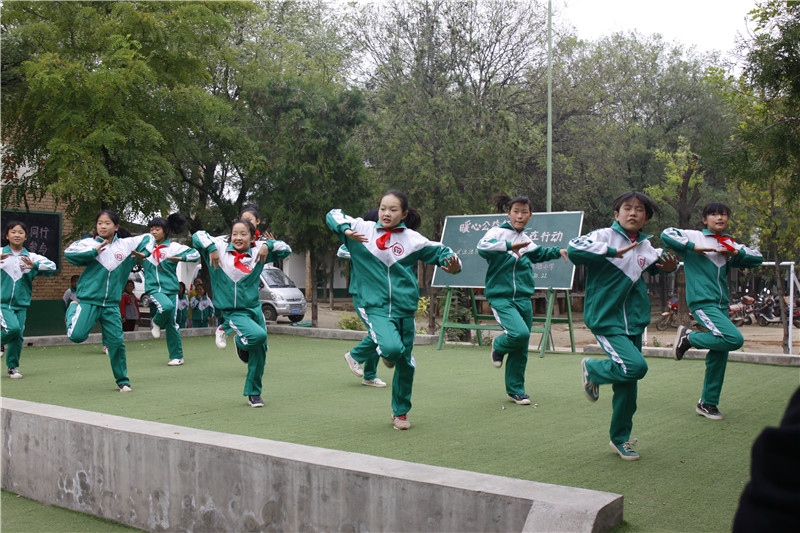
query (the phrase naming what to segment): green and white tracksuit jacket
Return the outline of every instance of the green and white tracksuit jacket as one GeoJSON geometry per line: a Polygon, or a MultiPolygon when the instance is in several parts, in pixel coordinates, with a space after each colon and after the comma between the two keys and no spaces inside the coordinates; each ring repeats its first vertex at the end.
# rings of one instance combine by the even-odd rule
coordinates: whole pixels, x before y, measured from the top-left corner
{"type": "Polygon", "coordinates": [[[533,243],[529,237],[524,232],[517,232],[510,223],[505,222],[499,226],[490,229],[478,243],[477,248],[479,255],[489,263],[485,281],[485,296],[490,300],[497,298],[509,299],[531,297],[535,291],[535,283],[533,273],[533,264],[560,258],[560,247],[542,247],[533,243]],[[520,257],[510,249],[512,245],[519,242],[529,242],[527,246],[519,250],[520,257]]]}
{"type": "Polygon", "coordinates": [[[72,264],[85,267],[78,281],[77,292],[79,303],[68,306],[66,317],[67,323],[67,334],[71,341],[79,343],[86,340],[92,327],[99,320],[101,324],[103,344],[107,345],[113,373],[118,386],[128,383],[126,357],[119,304],[125,284],[131,271],[138,259],[131,254],[134,250],[147,256],[151,254],[155,245],[155,239],[149,234],[123,238],[119,238],[115,235],[111,243],[98,253],[97,246],[104,240],[99,237],[82,239],[71,244],[64,252],[66,259],[72,264]]]}
{"type": "Polygon", "coordinates": [[[588,234],[571,240],[568,247],[568,259],[577,265],[585,265],[587,269],[584,321],[595,335],[640,335],[651,320],[651,306],[646,283],[641,278],[644,271],[655,275],[659,271],[655,264],[663,253],[663,249],[655,248],[647,241],[651,236],[639,232],[636,241],[642,243],[619,259],[615,257],[617,250],[633,243],[619,224],[615,221],[611,227],[596,230],[588,234]]]}
{"type": "Polygon", "coordinates": [[[23,342],[23,335],[25,326],[27,310],[31,302],[32,286],[33,278],[38,275],[51,276],[56,272],[56,264],[45,256],[30,252],[24,248],[20,252],[15,252],[8,246],[4,246],[0,253],[10,255],[5,259],[0,261],[0,343],[8,345],[5,354],[7,368],[18,368],[23,342]],[[33,263],[33,267],[29,268],[22,260],[23,255],[33,263]]]}
{"type": "MultiPolygon", "coordinates": [[[[686,274],[686,295],[689,308],[693,309],[709,306],[715,306],[726,311],[730,300],[727,279],[730,268],[752,268],[760,266],[763,260],[761,253],[744,245],[730,241],[731,245],[738,250],[738,254],[729,258],[717,252],[707,252],[701,255],[692,251],[697,246],[716,249],[721,246],[710,230],[685,230],[669,227],[662,232],[661,238],[666,248],[674,251],[682,257],[686,274]]],[[[727,234],[723,236],[731,238],[727,234]]]]}
{"type": "MultiPolygon", "coordinates": [[[[203,230],[193,234],[193,244],[208,264],[210,253],[216,250],[219,254],[219,268],[210,267],[209,271],[213,294],[214,305],[224,320],[223,329],[236,332],[235,341],[238,348],[249,353],[247,374],[243,391],[244,396],[260,395],[262,391],[262,379],[265,366],[267,346],[267,331],[259,299],[260,276],[264,266],[257,258],[258,247],[249,247],[242,255],[235,250],[225,237],[213,237],[203,230]]],[[[261,246],[267,246],[269,250],[266,262],[272,262],[291,255],[291,249],[285,242],[276,240],[261,241],[261,246]]]]}
{"type": "Polygon", "coordinates": [[[179,281],[177,275],[178,262],[165,259],[169,257],[179,257],[184,261],[191,262],[200,260],[200,254],[194,249],[166,238],[160,245],[156,244],[153,253],[143,261],[143,267],[145,278],[145,293],[150,297],[151,321],[160,328],[164,328],[170,359],[183,359],[182,344],[179,331],[180,327],[177,318],[179,281]]]}
{"type": "Polygon", "coordinates": [[[523,231],[519,232],[507,221],[499,226],[490,229],[478,243],[477,248],[479,255],[489,263],[485,280],[485,294],[491,306],[495,318],[503,329],[503,333],[493,340],[493,350],[508,355],[505,370],[506,394],[525,394],[525,375],[533,314],[531,298],[535,290],[533,264],[560,258],[560,247],[539,247],[523,231]],[[521,242],[529,243],[519,250],[519,257],[511,248],[512,244],[521,242]]]}
{"type": "Polygon", "coordinates": [[[192,310],[192,323],[193,327],[208,327],[210,324],[210,320],[213,316],[215,311],[215,307],[212,300],[205,293],[202,297],[194,296],[190,299],[190,306],[192,310]]]}
{"type": "Polygon", "coordinates": [[[414,266],[420,261],[444,267],[449,257],[456,256],[451,249],[438,242],[431,241],[403,224],[389,230],[384,229],[380,223],[349,217],[337,208],[327,213],[326,224],[348,248],[354,276],[358,278],[357,285],[357,299],[359,315],[365,323],[379,354],[387,360],[396,363],[392,388],[392,409],[395,416],[405,415],[410,410],[415,364],[412,354],[415,332],[414,315],[418,306],[419,294],[418,282],[414,266]],[[368,242],[363,243],[348,238],[343,234],[348,228],[365,236],[368,242]]]}

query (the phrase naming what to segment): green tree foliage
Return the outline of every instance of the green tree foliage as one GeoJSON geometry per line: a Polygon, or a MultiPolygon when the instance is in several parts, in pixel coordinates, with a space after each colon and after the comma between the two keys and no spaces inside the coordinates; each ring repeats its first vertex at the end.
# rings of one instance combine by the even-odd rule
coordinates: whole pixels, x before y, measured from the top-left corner
{"type": "Polygon", "coordinates": [[[794,203],[800,196],[800,2],[770,0],[760,4],[751,14],[756,24],[755,36],[747,45],[744,74],[739,87],[739,101],[743,118],[735,138],[735,165],[738,174],[749,182],[765,184],[776,180],[786,198],[794,203]]]}

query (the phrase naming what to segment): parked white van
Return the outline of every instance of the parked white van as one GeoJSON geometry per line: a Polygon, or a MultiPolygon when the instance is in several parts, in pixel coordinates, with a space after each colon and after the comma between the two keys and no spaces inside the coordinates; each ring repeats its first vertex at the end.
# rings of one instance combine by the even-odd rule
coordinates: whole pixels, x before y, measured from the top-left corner
{"type": "MultiPolygon", "coordinates": [[[[307,302],[302,293],[291,279],[279,268],[268,265],[262,270],[259,292],[259,297],[265,321],[276,321],[279,316],[285,316],[292,322],[298,322],[303,320],[307,306],[307,302]]],[[[191,276],[186,280],[193,280],[200,276],[202,265],[197,263],[192,271],[191,276]]],[[[185,286],[190,287],[192,281],[188,281],[185,286]]]]}

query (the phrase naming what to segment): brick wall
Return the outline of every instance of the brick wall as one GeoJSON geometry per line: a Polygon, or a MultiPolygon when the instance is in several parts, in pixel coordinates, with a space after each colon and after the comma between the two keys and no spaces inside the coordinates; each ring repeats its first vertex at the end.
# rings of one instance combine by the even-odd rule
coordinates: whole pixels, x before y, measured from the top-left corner
{"type": "MultiPolygon", "coordinates": [[[[80,275],[84,267],[77,267],[67,262],[64,257],[63,251],[69,243],[63,244],[63,237],[71,232],[73,228],[72,220],[66,217],[51,196],[47,195],[43,200],[34,202],[28,200],[28,207],[30,211],[57,212],[62,212],[62,227],[60,259],[61,271],[51,277],[39,276],[34,278],[32,300],[60,300],[69,285],[70,278],[76,274],[80,275]]],[[[22,211],[26,210],[25,206],[10,203],[3,208],[22,211]]]]}

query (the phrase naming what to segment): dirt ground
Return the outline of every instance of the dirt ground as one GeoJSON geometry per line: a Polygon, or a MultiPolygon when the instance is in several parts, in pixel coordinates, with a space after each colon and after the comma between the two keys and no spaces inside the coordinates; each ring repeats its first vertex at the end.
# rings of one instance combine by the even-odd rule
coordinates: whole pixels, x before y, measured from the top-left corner
{"type": "MultiPolygon", "coordinates": [[[[752,325],[739,327],[745,339],[742,351],[761,353],[783,353],[782,345],[783,331],[780,326],[765,326],[752,325]]],[[[328,302],[320,302],[317,327],[337,329],[337,323],[344,317],[353,314],[351,301],[337,300],[332,311],[328,302]]],[[[582,321],[582,313],[573,313],[573,333],[577,350],[580,351],[583,345],[597,343],[594,337],[582,321]]],[[[664,331],[659,331],[652,326],[647,330],[648,340],[648,345],[654,346],[657,341],[660,346],[671,346],[678,330],[670,328],[664,331]]],[[[560,348],[568,348],[570,344],[569,339],[569,329],[567,324],[554,324],[552,328],[554,345],[560,348]]],[[[800,353],[800,329],[794,328],[792,332],[792,353],[796,354],[800,353]]],[[[538,345],[540,338],[538,334],[534,333],[531,340],[532,345],[538,345]]],[[[305,316],[306,321],[311,321],[311,312],[310,307],[305,316]]],[[[279,324],[289,324],[288,319],[280,318],[279,324]]]]}

